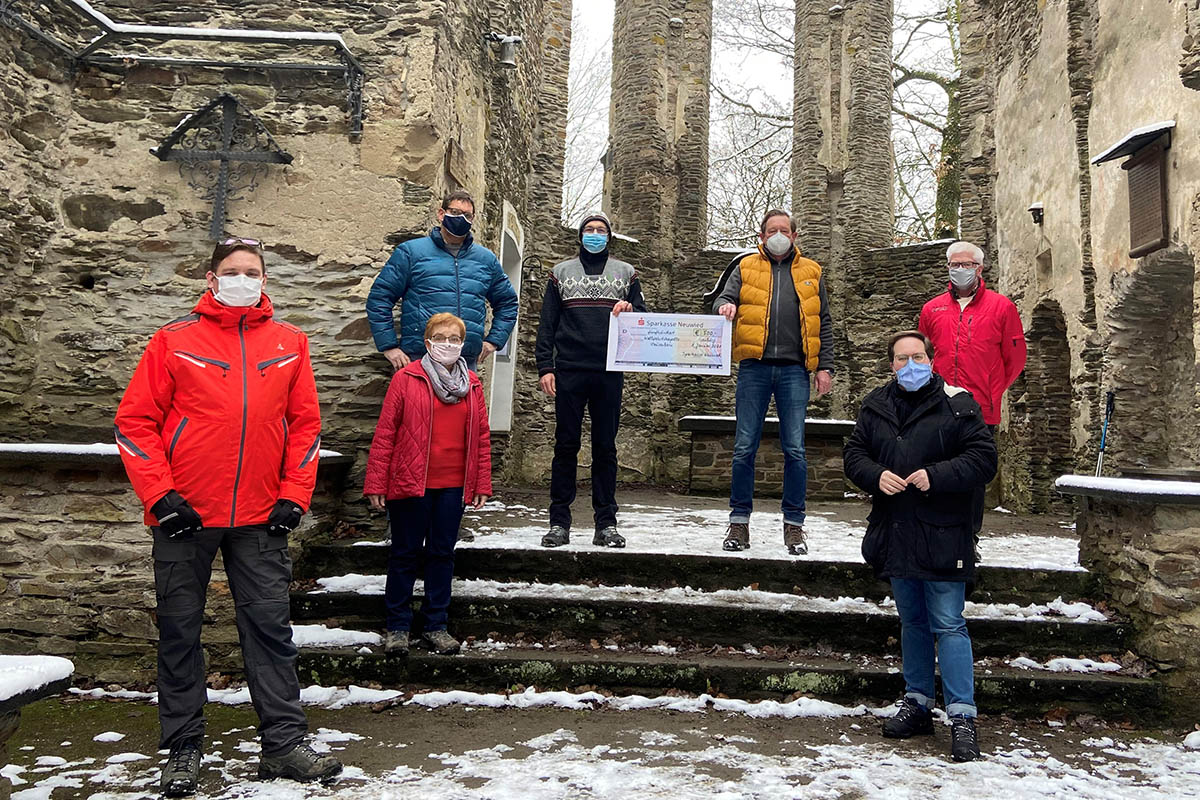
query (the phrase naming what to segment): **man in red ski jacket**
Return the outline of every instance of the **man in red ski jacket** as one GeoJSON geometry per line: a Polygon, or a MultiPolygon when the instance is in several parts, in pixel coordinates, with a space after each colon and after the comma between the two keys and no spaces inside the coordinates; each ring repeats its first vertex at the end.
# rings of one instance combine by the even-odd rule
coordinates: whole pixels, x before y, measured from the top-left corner
{"type": "Polygon", "coordinates": [[[236,618],[251,698],[261,721],[260,778],[328,779],[342,769],[336,758],[316,753],[305,741],[307,723],[300,705],[288,591],[292,573],[286,538],[309,506],[315,483],[320,442],[320,414],[307,337],[299,329],[274,319],[271,301],[261,290],[267,278],[261,245],[256,240],[228,239],[216,246],[206,278],[208,288],[190,314],[168,323],[151,338],[117,410],[114,431],[125,467],[152,531],[159,636],[157,685],[162,748],[171,750],[160,781],[165,796],[180,796],[195,793],[204,733],[205,673],[200,633],[213,559],[219,549],[236,606],[236,618]]]}
{"type": "MultiPolygon", "coordinates": [[[[950,385],[968,389],[981,408],[983,420],[993,435],[1001,417],[1001,397],[1025,367],[1027,351],[1023,328],[1017,308],[1010,299],[986,287],[982,278],[984,252],[970,242],[958,241],[947,248],[948,291],[933,298],[924,305],[919,317],[918,330],[930,339],[934,347],[933,370],[950,385]]],[[[982,526],[985,486],[976,490],[974,528],[977,537],[982,526]]]]}

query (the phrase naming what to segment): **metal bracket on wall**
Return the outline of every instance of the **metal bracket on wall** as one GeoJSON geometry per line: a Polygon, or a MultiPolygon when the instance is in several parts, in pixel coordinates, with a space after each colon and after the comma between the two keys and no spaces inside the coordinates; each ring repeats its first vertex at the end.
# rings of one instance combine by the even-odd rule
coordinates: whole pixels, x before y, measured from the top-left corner
{"type": "Polygon", "coordinates": [[[83,65],[112,70],[142,65],[170,68],[235,68],[248,70],[341,73],[345,82],[352,140],[357,140],[362,134],[364,69],[339,34],[319,32],[233,29],[129,24],[118,23],[81,0],[0,0],[0,23],[27,34],[60,55],[76,70],[83,65]],[[290,51],[310,47],[332,47],[339,63],[276,61],[255,61],[232,57],[220,58],[201,58],[154,56],[148,51],[156,45],[180,42],[223,43],[253,46],[282,46],[290,51]],[[91,26],[100,31],[86,40],[87,32],[72,26],[72,22],[91,26]],[[64,7],[68,14],[53,10],[53,6],[64,7]]]}
{"type": "Polygon", "coordinates": [[[227,202],[257,187],[259,177],[265,174],[268,165],[274,163],[287,165],[293,161],[293,156],[281,149],[261,122],[229,93],[223,93],[204,107],[189,115],[158,145],[149,151],[161,161],[178,161],[180,173],[190,186],[214,201],[210,227],[210,238],[217,240],[223,238],[227,202]]]}

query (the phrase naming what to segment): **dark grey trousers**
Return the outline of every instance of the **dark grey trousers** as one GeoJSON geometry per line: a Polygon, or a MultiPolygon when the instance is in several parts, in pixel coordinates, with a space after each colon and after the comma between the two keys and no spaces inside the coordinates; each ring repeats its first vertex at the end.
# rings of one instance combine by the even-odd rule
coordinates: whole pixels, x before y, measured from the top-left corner
{"type": "Polygon", "coordinates": [[[200,641],[202,621],[214,557],[219,548],[236,608],[236,621],[252,703],[260,720],[259,730],[263,754],[274,756],[289,752],[307,733],[307,721],[299,703],[299,684],[296,671],[297,650],[291,636],[289,593],[291,566],[286,536],[269,535],[263,525],[232,528],[207,528],[188,541],[169,540],[157,527],[152,529],[159,637],[157,682],[161,749],[204,733],[203,707],[207,698],[205,667],[200,641]]]}

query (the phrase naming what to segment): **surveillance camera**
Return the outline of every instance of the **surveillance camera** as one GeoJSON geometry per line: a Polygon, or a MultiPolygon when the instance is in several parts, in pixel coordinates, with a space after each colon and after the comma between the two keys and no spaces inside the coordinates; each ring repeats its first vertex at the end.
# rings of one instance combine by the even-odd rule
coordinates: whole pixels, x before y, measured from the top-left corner
{"type": "Polygon", "coordinates": [[[1034,223],[1039,225],[1043,223],[1044,217],[1044,207],[1042,202],[1033,202],[1027,209],[1031,216],[1034,223]]]}

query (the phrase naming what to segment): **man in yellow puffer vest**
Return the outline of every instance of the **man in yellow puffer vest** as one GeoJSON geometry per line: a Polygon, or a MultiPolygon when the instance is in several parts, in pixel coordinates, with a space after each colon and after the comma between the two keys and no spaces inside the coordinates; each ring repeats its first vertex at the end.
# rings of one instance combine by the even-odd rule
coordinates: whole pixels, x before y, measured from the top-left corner
{"type": "Polygon", "coordinates": [[[819,397],[832,388],[833,356],[832,325],[821,265],[801,256],[797,248],[795,224],[786,210],[768,210],[760,227],[758,252],[746,254],[729,270],[713,305],[714,311],[734,322],[733,359],[739,363],[735,403],[736,425],[731,483],[729,524],[723,544],[724,550],[737,551],[750,547],[749,523],[753,502],[756,455],[770,398],[774,395],[779,419],[780,441],[785,460],[782,508],[784,542],[792,556],[808,553],[804,530],[807,471],[804,444],[805,421],[812,377],[819,397]]]}

